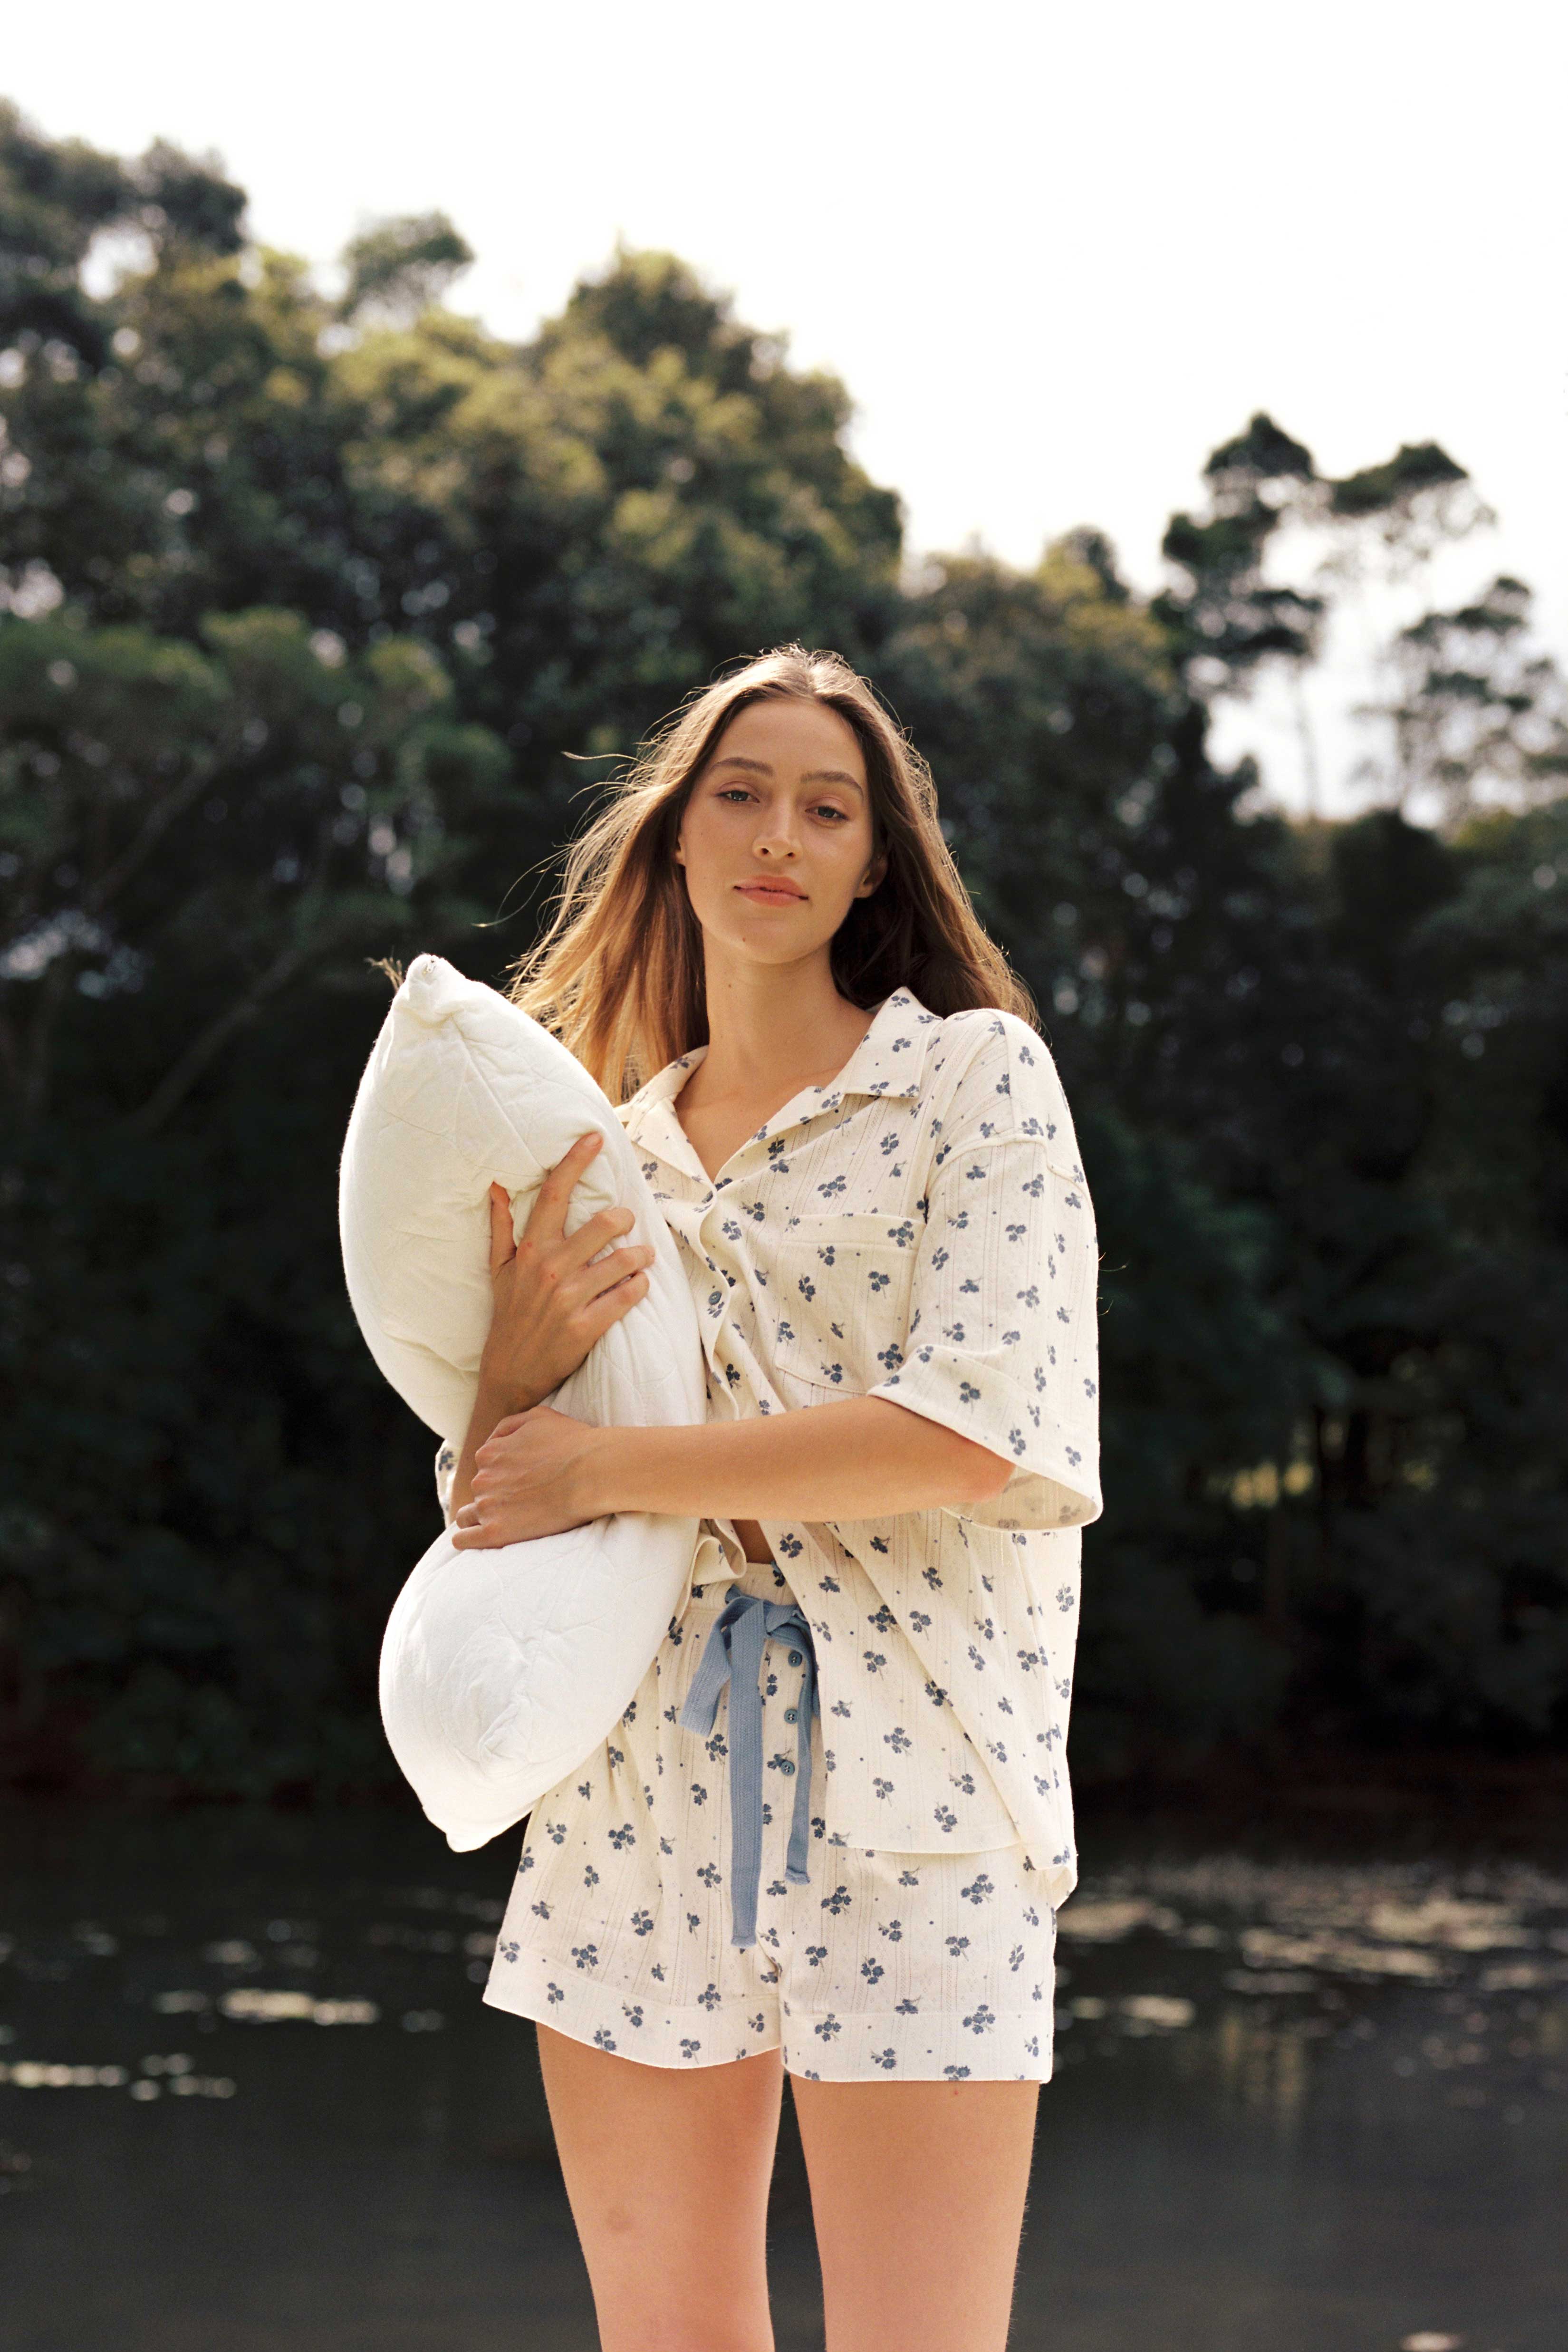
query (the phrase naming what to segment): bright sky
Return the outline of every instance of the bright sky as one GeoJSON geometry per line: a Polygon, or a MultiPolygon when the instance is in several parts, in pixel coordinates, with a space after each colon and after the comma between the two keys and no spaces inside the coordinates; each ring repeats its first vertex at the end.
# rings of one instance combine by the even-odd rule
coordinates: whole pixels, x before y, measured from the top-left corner
{"type": "MultiPolygon", "coordinates": [[[[674,249],[735,298],[742,319],[789,334],[791,360],[837,371],[858,404],[852,444],[872,475],[903,492],[915,551],[983,544],[1022,565],[1058,530],[1092,521],[1115,541],[1124,575],[1146,592],[1166,576],[1157,548],[1170,511],[1199,501],[1204,458],[1261,407],[1336,474],[1433,439],[1467,469],[1500,522],[1448,551],[1425,577],[1347,612],[1312,699],[1326,810],[1358,800],[1348,773],[1372,740],[1340,714],[1373,684],[1368,649],[1390,629],[1512,571],[1535,588],[1541,637],[1568,667],[1568,307],[1562,299],[1568,206],[1560,99],[1568,80],[1568,14],[1533,0],[1320,0],[1309,12],[1231,0],[1082,5],[1007,0],[840,0],[828,11],[697,0],[596,0],[594,6],[474,0],[447,13],[409,1],[272,0],[267,9],[215,10],[209,0],[77,0],[72,8],[7,10],[0,85],[46,131],[132,154],[158,135],[219,156],[250,194],[255,234],[325,264],[368,218],[443,207],[479,255],[451,299],[503,334],[523,335],[624,241],[674,249]]],[[[1303,762],[1282,693],[1225,715],[1216,750],[1259,749],[1273,796],[1301,805],[1303,762]]]]}

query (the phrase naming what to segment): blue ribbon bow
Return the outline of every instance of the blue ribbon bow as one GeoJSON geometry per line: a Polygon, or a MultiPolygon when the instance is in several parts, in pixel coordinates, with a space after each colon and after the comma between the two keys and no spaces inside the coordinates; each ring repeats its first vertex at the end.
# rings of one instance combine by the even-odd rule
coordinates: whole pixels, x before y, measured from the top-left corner
{"type": "Polygon", "coordinates": [[[779,1602],[733,1589],[714,1625],[679,1717],[680,1726],[711,1736],[720,1693],[729,1684],[732,1945],[744,1948],[756,1944],[756,1916],[760,1876],[762,1822],[762,1707],[760,1676],[765,1642],[788,1638],[798,1643],[803,1658],[791,1654],[790,1664],[804,1663],[798,1717],[798,1767],[782,1759],[784,1769],[797,1774],[786,1875],[792,1885],[809,1884],[806,1856],[810,1832],[810,1726],[819,1710],[815,1655],[809,1626],[797,1602],[779,1602]]]}

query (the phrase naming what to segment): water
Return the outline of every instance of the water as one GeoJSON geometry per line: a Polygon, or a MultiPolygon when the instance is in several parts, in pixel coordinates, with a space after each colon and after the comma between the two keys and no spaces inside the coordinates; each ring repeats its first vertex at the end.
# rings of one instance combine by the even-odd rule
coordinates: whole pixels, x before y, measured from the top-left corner
{"type": "MultiPolygon", "coordinates": [[[[205,1812],[150,1819],[22,1809],[0,1816],[5,1855],[0,2003],[0,2345],[18,2352],[455,2352],[504,2336],[535,2352],[593,2352],[591,2305],[551,2146],[531,2026],[485,2008],[478,1997],[518,1840],[459,1858],[425,1825],[398,1813],[320,1816],[205,1812]]],[[[1568,2344],[1568,1874],[1523,1861],[1270,1860],[1132,1836],[1096,1840],[1101,1860],[1061,1916],[1057,2078],[1044,2089],[1012,2339],[1019,2352],[1563,2352],[1568,2344]]],[[[769,2240],[779,2352],[821,2343],[806,2180],[787,2102],[769,2240]]]]}

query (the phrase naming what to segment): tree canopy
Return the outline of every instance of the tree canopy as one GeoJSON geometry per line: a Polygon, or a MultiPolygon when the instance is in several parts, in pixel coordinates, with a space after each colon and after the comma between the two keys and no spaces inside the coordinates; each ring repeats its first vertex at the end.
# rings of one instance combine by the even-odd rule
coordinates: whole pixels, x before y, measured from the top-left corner
{"type": "Polygon", "coordinates": [[[374,1715],[374,1657],[386,1607],[437,1525],[426,1434],[379,1381],[343,1296],[334,1214],[337,1156],[359,1072],[387,1002],[382,959],[430,949],[493,981],[528,943],[563,847],[611,761],[733,656],[787,640],[834,645],[871,676],[935,766],[944,824],[981,916],[1034,992],[1073,1102],[1104,1246],[1105,1517],[1090,1531],[1073,1763],[1089,1776],[1322,1743],[1560,1741],[1568,1724],[1568,1497],[1556,1412],[1568,1368],[1568,736],[1562,674],[1531,633],[1529,589],[1506,575],[1402,635],[1369,813],[1340,824],[1257,812],[1258,763],[1215,761],[1214,705],[1318,660],[1334,593],[1373,542],[1411,566],[1487,512],[1458,464],[1426,445],[1334,480],[1264,415],[1207,460],[1207,512],[1171,518],[1166,588],[1140,597],[1090,523],[1020,571],[977,552],[910,563],[899,500],[850,454],[848,396],[671,255],[622,251],[527,343],[507,343],[446,305],[470,251],[444,215],[377,224],[353,242],[333,296],[298,258],[256,245],[222,165],[160,145],[131,162],[47,138],[0,107],[0,1070],[4,1079],[0,1735],[13,1777],[69,1786],[96,1772],[222,1792],[369,1786],[391,1777],[374,1715]],[[1288,521],[1309,522],[1329,551],[1312,578],[1281,587],[1268,560],[1288,521]]]}

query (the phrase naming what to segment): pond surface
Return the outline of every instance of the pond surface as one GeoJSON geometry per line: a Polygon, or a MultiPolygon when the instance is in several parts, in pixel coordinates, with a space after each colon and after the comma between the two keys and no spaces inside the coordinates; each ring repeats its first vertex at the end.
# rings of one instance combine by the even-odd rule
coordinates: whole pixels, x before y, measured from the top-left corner
{"type": "MultiPolygon", "coordinates": [[[[110,1815],[49,1807],[0,1811],[0,2345],[22,2352],[453,2352],[502,2341],[537,2352],[594,2352],[591,2303],[553,2154],[531,2026],[483,2006],[479,1993],[520,1837],[455,1857],[429,1826],[398,1813],[110,1815]]],[[[1012,2343],[1030,2352],[1565,2352],[1568,2323],[1568,1874],[1523,1861],[1260,1859],[1131,1836],[1094,1841],[1101,1860],[1060,1916],[1057,2077],[1044,2088],[1012,2343]]],[[[787,2102],[770,2237],[779,2352],[805,2352],[822,2339],[807,2189],[787,2102]]]]}

